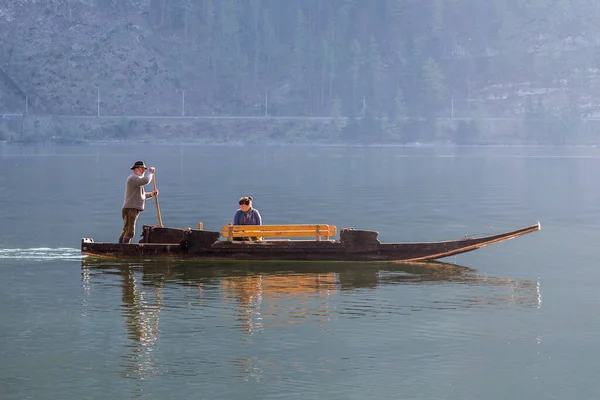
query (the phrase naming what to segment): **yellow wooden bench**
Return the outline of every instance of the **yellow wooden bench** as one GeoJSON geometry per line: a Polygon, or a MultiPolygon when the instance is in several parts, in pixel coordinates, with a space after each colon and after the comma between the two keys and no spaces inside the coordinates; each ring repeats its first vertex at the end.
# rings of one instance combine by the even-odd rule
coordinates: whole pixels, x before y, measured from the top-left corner
{"type": "Polygon", "coordinates": [[[319,241],[323,239],[327,240],[336,235],[336,226],[324,224],[266,225],[234,225],[230,223],[222,227],[221,235],[230,242],[235,238],[243,238],[247,237],[258,238],[291,238],[312,237],[319,241]]]}

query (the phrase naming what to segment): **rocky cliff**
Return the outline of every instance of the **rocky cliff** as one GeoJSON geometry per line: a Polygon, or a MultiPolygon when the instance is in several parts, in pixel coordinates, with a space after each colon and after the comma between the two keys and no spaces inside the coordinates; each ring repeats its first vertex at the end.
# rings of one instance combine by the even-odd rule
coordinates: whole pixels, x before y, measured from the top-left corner
{"type": "MultiPolygon", "coordinates": [[[[584,117],[594,116],[598,107],[598,75],[600,32],[595,23],[600,11],[592,0],[523,1],[519,0],[375,0],[369,3],[353,0],[1,0],[0,11],[0,114],[27,114],[31,116],[124,116],[118,120],[78,124],[42,120],[5,124],[5,129],[22,131],[29,127],[39,134],[45,125],[73,135],[84,129],[88,137],[127,136],[129,132],[174,129],[174,124],[136,121],[135,116],[277,116],[332,117],[331,121],[306,126],[277,122],[275,129],[292,138],[303,129],[320,129],[324,135],[340,135],[341,117],[368,119],[376,123],[358,124],[344,137],[365,140],[430,141],[440,137],[465,142],[480,140],[495,118],[521,118],[532,123],[543,120],[568,125],[584,117]],[[374,137],[362,137],[365,126],[383,131],[374,137]],[[459,126],[460,118],[472,118],[459,126]],[[449,118],[450,124],[438,123],[449,118]]],[[[192,129],[199,134],[222,129],[213,122],[192,129]]],[[[540,140],[547,128],[542,125],[538,139],[520,136],[519,140],[540,140]]],[[[191,129],[191,122],[178,121],[177,129],[191,129]]],[[[249,129],[258,136],[263,126],[249,129]]],[[[228,130],[236,131],[235,123],[228,123],[228,130]]],[[[552,141],[559,132],[543,139],[552,141]]]]}

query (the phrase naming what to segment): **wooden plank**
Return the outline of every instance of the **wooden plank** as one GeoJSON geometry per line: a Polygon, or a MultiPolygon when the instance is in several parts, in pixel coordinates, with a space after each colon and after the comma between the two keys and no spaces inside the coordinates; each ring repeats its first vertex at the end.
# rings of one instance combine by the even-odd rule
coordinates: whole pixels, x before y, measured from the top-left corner
{"type": "Polygon", "coordinates": [[[285,235],[289,232],[309,232],[314,235],[327,236],[335,235],[335,229],[325,229],[321,230],[311,229],[306,229],[300,228],[292,230],[272,230],[250,229],[232,229],[226,229],[221,231],[224,235],[230,232],[235,233],[250,233],[248,234],[276,232],[285,235]]]}
{"type": "Polygon", "coordinates": [[[287,231],[302,230],[308,230],[313,231],[316,235],[317,230],[323,232],[327,232],[335,234],[336,230],[336,226],[323,224],[315,225],[309,225],[300,224],[296,225],[226,225],[222,227],[222,232],[227,232],[231,229],[235,232],[258,232],[279,231],[283,232],[287,231]]]}
{"type": "Polygon", "coordinates": [[[231,230],[227,229],[222,231],[221,234],[226,237],[232,236],[232,237],[255,236],[267,236],[271,237],[280,236],[286,237],[295,236],[313,236],[326,237],[335,236],[335,230],[329,230],[317,232],[316,230],[299,230],[273,231],[251,230],[231,230]]]}
{"type": "MultiPolygon", "coordinates": [[[[230,232],[224,231],[220,234],[227,237],[231,234],[233,237],[254,236],[260,236],[262,235],[272,237],[280,236],[284,237],[299,236],[317,236],[317,233],[314,231],[299,230],[297,231],[236,231],[230,232]]],[[[327,232],[322,232],[318,236],[323,237],[334,236],[327,232]]]]}
{"type": "Polygon", "coordinates": [[[312,230],[316,231],[317,228],[324,230],[336,227],[332,225],[322,224],[285,224],[287,225],[226,225],[222,227],[222,230],[227,230],[229,226],[233,226],[233,230],[250,230],[275,231],[298,230],[312,230]]]}
{"type": "MultiPolygon", "coordinates": [[[[250,237],[254,236],[267,237],[316,237],[316,231],[303,231],[279,231],[281,232],[273,231],[261,232],[257,231],[249,232],[232,232],[231,236],[235,238],[240,237],[250,237]]],[[[229,238],[228,232],[222,232],[222,236],[229,238]]],[[[318,237],[328,237],[329,235],[322,233],[318,237]]]]}
{"type": "Polygon", "coordinates": [[[230,223],[222,227],[221,235],[231,242],[234,238],[247,237],[269,237],[273,238],[288,237],[313,237],[319,242],[322,238],[327,239],[336,234],[337,229],[335,225],[319,224],[297,224],[275,225],[233,225],[230,223]]]}

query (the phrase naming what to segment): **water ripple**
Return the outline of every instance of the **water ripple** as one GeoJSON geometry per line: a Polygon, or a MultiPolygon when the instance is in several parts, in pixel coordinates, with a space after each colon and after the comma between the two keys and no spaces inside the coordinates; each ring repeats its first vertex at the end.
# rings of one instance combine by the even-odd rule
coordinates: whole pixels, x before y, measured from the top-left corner
{"type": "Polygon", "coordinates": [[[54,248],[41,247],[37,248],[22,248],[0,249],[0,259],[17,259],[37,261],[58,260],[78,260],[83,258],[80,249],[70,248],[54,248]]]}

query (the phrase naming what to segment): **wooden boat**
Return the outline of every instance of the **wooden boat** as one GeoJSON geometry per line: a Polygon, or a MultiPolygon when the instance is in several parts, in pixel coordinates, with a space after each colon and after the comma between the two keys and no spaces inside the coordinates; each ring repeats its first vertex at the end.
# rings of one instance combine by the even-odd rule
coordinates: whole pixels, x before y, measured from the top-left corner
{"type": "Polygon", "coordinates": [[[508,232],[480,237],[466,236],[457,240],[434,242],[416,242],[382,243],[378,240],[378,232],[351,228],[340,229],[339,239],[332,239],[336,232],[336,227],[322,224],[310,225],[224,226],[220,232],[189,228],[185,229],[147,226],[143,227],[142,240],[138,243],[125,244],[97,242],[90,238],[83,238],[81,242],[81,250],[84,255],[106,258],[127,259],[152,259],[156,258],[202,260],[270,260],[293,261],[406,261],[433,260],[472,251],[491,244],[500,242],[540,230],[539,223],[508,232]],[[286,239],[290,237],[312,237],[310,240],[286,239]]]}

